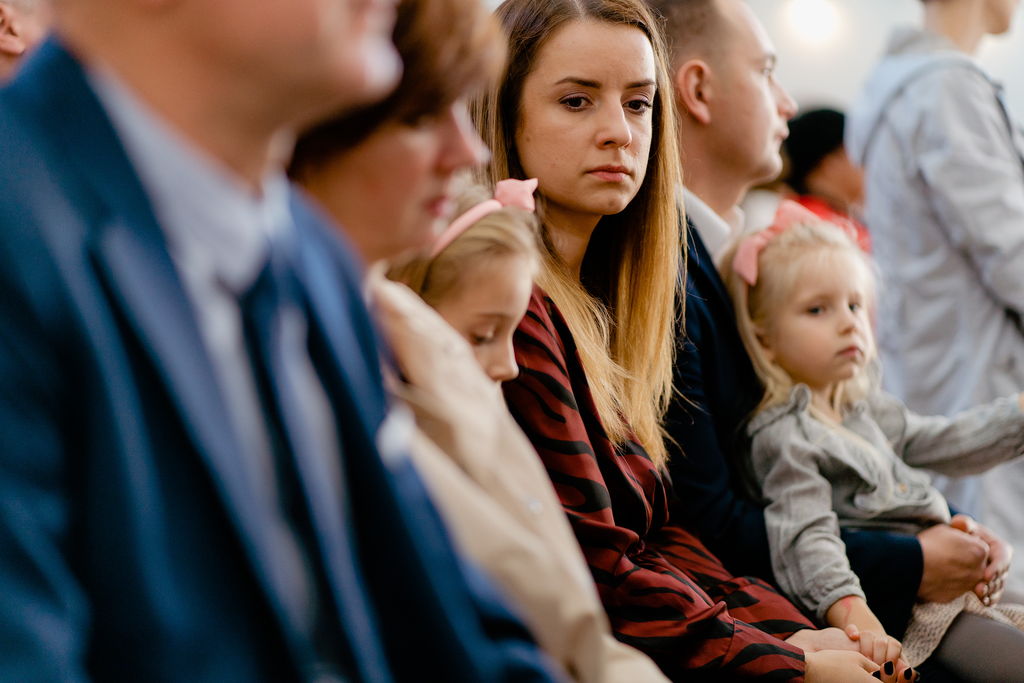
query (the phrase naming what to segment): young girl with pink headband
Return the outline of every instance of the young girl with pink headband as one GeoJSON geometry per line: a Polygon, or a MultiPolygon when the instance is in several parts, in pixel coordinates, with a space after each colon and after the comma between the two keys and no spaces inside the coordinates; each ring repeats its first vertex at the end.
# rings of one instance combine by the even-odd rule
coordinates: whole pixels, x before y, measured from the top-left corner
{"type": "MultiPolygon", "coordinates": [[[[949,505],[921,467],[953,475],[977,473],[1024,452],[1024,397],[1014,395],[949,418],[917,416],[879,387],[872,316],[876,293],[873,266],[849,234],[791,202],[783,203],[772,226],[744,238],[723,256],[723,276],[734,302],[740,334],[764,388],[763,399],[746,427],[752,443],[746,470],[756,492],[764,500],[773,569],[781,588],[796,602],[832,626],[884,633],[848,563],[839,529],[882,529],[913,535],[934,524],[951,524],[970,534],[973,522],[964,515],[951,519],[949,505]]],[[[970,592],[948,603],[918,603],[902,643],[902,657],[914,667],[932,655],[965,680],[1012,680],[1024,669],[1024,606],[994,606],[970,592]]]]}
{"type": "Polygon", "coordinates": [[[497,183],[493,196],[480,186],[470,185],[464,188],[456,199],[457,216],[441,234],[427,253],[391,270],[388,276],[407,285],[436,310],[470,345],[482,369],[495,383],[513,379],[519,374],[512,347],[512,335],[526,311],[533,282],[539,266],[538,231],[533,195],[538,183],[536,179],[525,180],[507,179],[497,183]]]}

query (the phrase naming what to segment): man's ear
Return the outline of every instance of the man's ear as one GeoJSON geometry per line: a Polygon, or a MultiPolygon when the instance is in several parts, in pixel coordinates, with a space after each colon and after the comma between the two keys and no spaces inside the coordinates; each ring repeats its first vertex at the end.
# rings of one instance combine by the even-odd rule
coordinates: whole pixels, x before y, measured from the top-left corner
{"type": "Polygon", "coordinates": [[[15,12],[7,3],[0,1],[0,54],[16,57],[22,55],[28,47],[21,35],[21,28],[15,12]]]}
{"type": "Polygon", "coordinates": [[[711,114],[709,104],[712,96],[711,69],[707,63],[699,59],[690,59],[680,64],[674,74],[674,83],[677,99],[681,112],[690,116],[701,124],[708,125],[711,121],[711,114]]]}

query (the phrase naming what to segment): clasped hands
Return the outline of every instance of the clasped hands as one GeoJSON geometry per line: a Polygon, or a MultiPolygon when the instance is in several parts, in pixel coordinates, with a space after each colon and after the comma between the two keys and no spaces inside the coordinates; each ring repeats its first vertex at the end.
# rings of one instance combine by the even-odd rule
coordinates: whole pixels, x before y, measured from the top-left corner
{"type": "Polygon", "coordinates": [[[1012,547],[987,528],[966,515],[958,514],[952,518],[950,524],[937,524],[921,532],[917,536],[922,548],[924,564],[918,598],[932,602],[947,602],[971,590],[987,605],[996,604],[1002,596],[1005,578],[1012,558],[1012,547]]]}
{"type": "Polygon", "coordinates": [[[919,675],[901,659],[902,646],[898,641],[881,631],[860,631],[856,625],[850,624],[843,629],[830,627],[818,630],[810,629],[799,631],[788,638],[787,642],[804,650],[807,661],[807,680],[836,682],[855,681],[870,681],[872,676],[887,683],[916,681],[919,675]]]}

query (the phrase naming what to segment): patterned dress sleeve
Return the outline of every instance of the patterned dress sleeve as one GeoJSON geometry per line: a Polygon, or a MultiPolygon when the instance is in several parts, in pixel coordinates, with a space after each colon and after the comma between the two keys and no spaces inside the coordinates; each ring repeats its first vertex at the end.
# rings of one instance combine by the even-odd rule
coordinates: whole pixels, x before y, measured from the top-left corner
{"type": "Polygon", "coordinates": [[[672,680],[688,680],[700,672],[718,679],[803,680],[804,653],[780,639],[810,624],[794,607],[763,583],[728,576],[721,564],[690,534],[664,523],[667,516],[666,488],[660,474],[639,445],[633,442],[616,448],[609,441],[600,422],[569,331],[553,303],[537,289],[515,339],[520,378],[505,385],[505,396],[512,412],[539,453],[581,545],[617,638],[649,654],[672,680]],[[762,616],[757,627],[732,615],[727,598],[740,608],[762,616]],[[762,598],[778,600],[777,621],[750,605],[761,605],[762,598]],[[717,588],[721,599],[713,599],[701,585],[702,581],[717,588]],[[693,576],[682,565],[697,567],[707,565],[693,576]]]}

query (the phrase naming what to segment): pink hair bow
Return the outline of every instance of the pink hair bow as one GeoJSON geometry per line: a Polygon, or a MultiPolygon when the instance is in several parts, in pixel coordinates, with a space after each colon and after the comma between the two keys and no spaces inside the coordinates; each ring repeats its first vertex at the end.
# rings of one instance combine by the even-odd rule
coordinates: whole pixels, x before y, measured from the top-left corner
{"type": "Polygon", "coordinates": [[[439,236],[430,253],[430,258],[434,258],[447,247],[468,228],[486,216],[507,207],[516,207],[531,211],[535,210],[534,192],[540,183],[537,178],[522,180],[509,178],[498,182],[495,187],[494,198],[479,203],[455,219],[439,236]]]}
{"type": "Polygon", "coordinates": [[[750,286],[754,286],[758,278],[758,261],[760,253],[771,240],[795,225],[810,222],[817,222],[821,220],[818,216],[793,200],[782,200],[777,210],[771,225],[746,237],[740,242],[732,262],[732,270],[750,286]]]}

